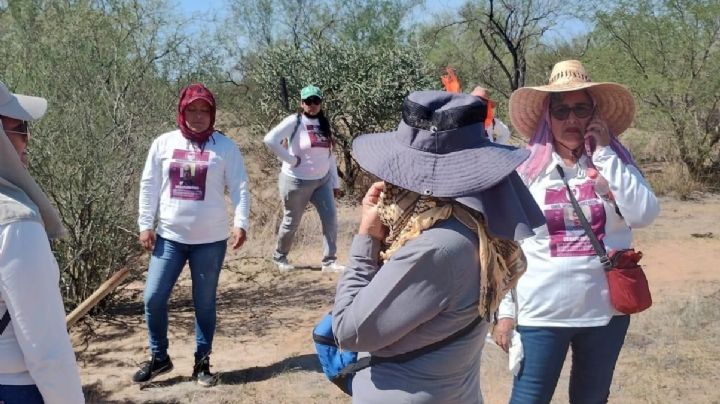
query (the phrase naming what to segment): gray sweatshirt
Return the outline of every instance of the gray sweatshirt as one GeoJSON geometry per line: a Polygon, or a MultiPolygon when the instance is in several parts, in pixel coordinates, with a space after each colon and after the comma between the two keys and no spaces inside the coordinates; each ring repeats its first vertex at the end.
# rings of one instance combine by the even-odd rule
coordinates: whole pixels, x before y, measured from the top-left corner
{"type": "MultiPolygon", "coordinates": [[[[341,348],[353,351],[367,352],[380,357],[392,356],[415,350],[444,339],[471,323],[478,316],[479,277],[478,238],[473,232],[453,217],[425,231],[402,247],[380,268],[378,262],[380,242],[366,235],[355,235],[351,248],[349,265],[338,284],[333,312],[333,330],[341,348]]],[[[402,364],[394,363],[382,363],[358,372],[353,381],[353,403],[458,403],[469,404],[482,402],[479,381],[480,357],[489,323],[483,321],[473,332],[445,347],[402,364]]]]}

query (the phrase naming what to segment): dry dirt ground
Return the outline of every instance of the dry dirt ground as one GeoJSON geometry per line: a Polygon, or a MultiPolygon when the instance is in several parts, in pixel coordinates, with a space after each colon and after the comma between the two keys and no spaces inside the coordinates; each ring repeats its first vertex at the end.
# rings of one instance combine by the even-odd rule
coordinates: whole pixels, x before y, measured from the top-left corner
{"type": "MultiPolygon", "coordinates": [[[[72,331],[88,402],[142,403],[305,403],[350,402],[348,398],[325,379],[313,354],[311,330],[315,322],[331,307],[337,275],[319,273],[320,245],[317,214],[308,212],[290,260],[308,266],[305,270],[287,274],[279,274],[266,259],[272,249],[274,229],[254,229],[256,235],[241,252],[229,255],[221,277],[218,299],[218,324],[212,359],[213,370],[220,373],[219,384],[212,388],[199,387],[189,380],[194,343],[193,316],[187,270],[174,290],[170,312],[170,352],[176,369],[142,388],[129,382],[139,362],[147,357],[142,301],[142,275],[119,294],[107,314],[87,320],[72,331]]],[[[610,403],[719,403],[720,323],[720,196],[706,195],[690,201],[663,199],[662,215],[651,228],[636,231],[636,246],[645,253],[644,262],[654,295],[655,305],[647,312],[634,316],[616,371],[610,403]]],[[[511,383],[506,356],[496,346],[486,345],[483,356],[481,381],[486,404],[506,403],[511,383]]],[[[347,247],[356,225],[356,208],[347,205],[341,208],[340,260],[345,261],[347,247]]],[[[567,365],[556,390],[554,403],[567,402],[567,365]]]]}

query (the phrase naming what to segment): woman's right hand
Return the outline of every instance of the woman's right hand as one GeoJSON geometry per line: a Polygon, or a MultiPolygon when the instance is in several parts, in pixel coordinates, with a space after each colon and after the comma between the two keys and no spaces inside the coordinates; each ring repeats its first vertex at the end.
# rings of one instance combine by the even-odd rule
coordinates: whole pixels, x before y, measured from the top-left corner
{"type": "Polygon", "coordinates": [[[139,242],[144,249],[148,251],[152,250],[154,246],[156,238],[154,230],[149,229],[140,232],[139,237],[139,242]]]}
{"type": "Polygon", "coordinates": [[[509,318],[500,318],[494,328],[492,337],[495,342],[499,346],[507,353],[510,347],[514,325],[515,322],[513,318],[509,318]]]}
{"type": "Polygon", "coordinates": [[[387,232],[387,228],[381,224],[377,206],[381,192],[384,190],[385,184],[381,181],[371,185],[362,201],[362,215],[358,233],[370,235],[373,239],[382,240],[385,238],[387,232]]]}

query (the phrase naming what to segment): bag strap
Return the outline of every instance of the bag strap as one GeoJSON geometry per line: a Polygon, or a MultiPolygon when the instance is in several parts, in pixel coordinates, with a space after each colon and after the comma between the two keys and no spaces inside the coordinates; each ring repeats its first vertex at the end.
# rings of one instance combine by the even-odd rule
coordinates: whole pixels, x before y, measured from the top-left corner
{"type": "Polygon", "coordinates": [[[0,320],[0,336],[4,332],[7,326],[9,325],[10,319],[9,311],[7,309],[4,314],[0,320]]]}
{"type": "Polygon", "coordinates": [[[295,126],[291,135],[288,140],[288,149],[290,149],[292,142],[296,134],[301,123],[301,114],[299,113],[297,113],[297,117],[295,126]]]}
{"type": "Polygon", "coordinates": [[[599,241],[594,233],[581,208],[570,187],[567,179],[564,174],[562,167],[558,164],[556,168],[562,179],[568,192],[568,196],[573,206],[575,212],[584,230],[601,262],[605,270],[611,269],[612,265],[605,249],[599,241]]]}
{"type": "Polygon", "coordinates": [[[458,339],[470,333],[482,320],[482,316],[478,316],[467,326],[442,340],[418,349],[391,357],[384,357],[370,356],[361,358],[341,370],[338,376],[348,376],[368,367],[381,363],[404,363],[428,353],[438,350],[448,345],[458,339]]]}

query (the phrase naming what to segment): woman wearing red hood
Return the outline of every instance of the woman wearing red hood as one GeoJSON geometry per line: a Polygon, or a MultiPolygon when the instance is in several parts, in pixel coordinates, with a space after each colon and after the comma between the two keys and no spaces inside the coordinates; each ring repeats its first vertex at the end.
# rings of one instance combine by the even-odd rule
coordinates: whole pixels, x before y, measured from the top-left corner
{"type": "Polygon", "coordinates": [[[168,353],[168,298],[186,262],[190,267],[195,318],[196,345],[195,360],[192,376],[200,385],[209,386],[215,384],[215,378],[210,372],[209,360],[216,323],[216,290],[229,236],[224,190],[228,189],[234,213],[232,248],[239,249],[246,239],[250,200],[247,177],[242,155],[236,143],[215,129],[216,103],[213,95],[203,84],[192,84],[182,91],[178,106],[177,124],[179,129],[161,135],[152,143],[141,179],[139,203],[139,240],[144,249],[152,251],[144,293],[145,315],[148,328],[151,357],[132,378],[134,382],[143,383],[174,368],[168,353]]]}

